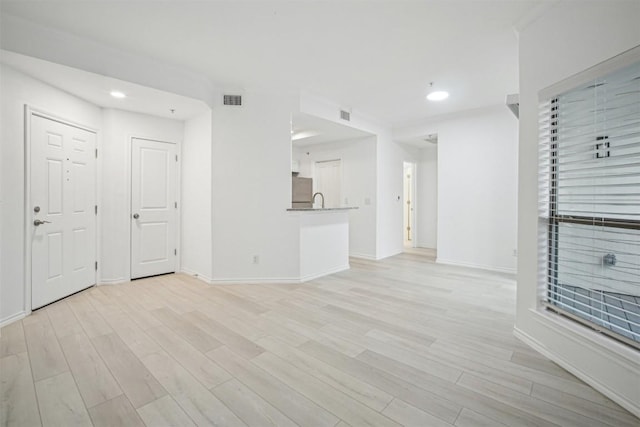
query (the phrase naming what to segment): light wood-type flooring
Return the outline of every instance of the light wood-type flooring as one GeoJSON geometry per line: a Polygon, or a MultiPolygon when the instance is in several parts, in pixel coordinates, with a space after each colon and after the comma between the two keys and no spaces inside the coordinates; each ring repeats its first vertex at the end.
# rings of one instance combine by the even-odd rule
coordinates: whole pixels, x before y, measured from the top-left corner
{"type": "Polygon", "coordinates": [[[120,285],[94,287],[38,311],[0,330],[1,426],[210,426],[420,426],[639,426],[640,420],[517,340],[512,334],[516,286],[512,276],[435,264],[419,253],[407,253],[380,262],[353,260],[351,270],[302,284],[278,284],[211,286],[185,275],[167,275],[120,285]]]}

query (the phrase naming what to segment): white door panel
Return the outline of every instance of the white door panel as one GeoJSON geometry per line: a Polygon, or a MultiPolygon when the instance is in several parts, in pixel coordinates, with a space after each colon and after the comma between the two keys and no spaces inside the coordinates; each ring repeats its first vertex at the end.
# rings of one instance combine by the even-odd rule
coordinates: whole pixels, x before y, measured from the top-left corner
{"type": "Polygon", "coordinates": [[[137,278],[172,272],[175,272],[176,254],[176,182],[177,172],[175,144],[133,138],[132,143],[132,177],[131,254],[131,278],[137,278]]]}
{"type": "MultiPolygon", "coordinates": [[[[341,178],[342,174],[341,169],[341,160],[332,160],[330,161],[321,161],[315,163],[315,172],[314,180],[315,192],[320,192],[323,194],[326,208],[335,208],[341,206],[341,178]]],[[[320,197],[316,197],[316,203],[320,202],[320,197]]],[[[314,206],[319,207],[319,205],[314,206]]]]}
{"type": "Polygon", "coordinates": [[[30,185],[31,219],[29,225],[32,231],[31,254],[32,309],[40,307],[95,284],[96,241],[95,190],[95,155],[96,137],[95,133],[32,114],[30,118],[30,185]],[[34,225],[35,220],[44,222],[39,225],[34,225]]]}

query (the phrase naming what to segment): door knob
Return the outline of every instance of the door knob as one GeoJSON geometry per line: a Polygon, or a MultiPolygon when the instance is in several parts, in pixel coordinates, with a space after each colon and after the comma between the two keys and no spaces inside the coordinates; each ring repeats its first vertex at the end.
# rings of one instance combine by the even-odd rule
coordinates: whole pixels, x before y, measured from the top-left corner
{"type": "Polygon", "coordinates": [[[46,223],[52,223],[49,221],[37,219],[33,221],[34,226],[39,226],[46,223]]]}
{"type": "Polygon", "coordinates": [[[139,217],[139,215],[140,214],[137,213],[133,214],[133,218],[136,219],[140,218],[139,217]]]}

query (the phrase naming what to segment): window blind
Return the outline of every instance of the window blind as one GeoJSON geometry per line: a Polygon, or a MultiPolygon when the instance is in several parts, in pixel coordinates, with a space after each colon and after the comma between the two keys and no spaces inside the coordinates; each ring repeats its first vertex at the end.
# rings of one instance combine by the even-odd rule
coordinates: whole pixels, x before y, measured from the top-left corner
{"type": "Polygon", "coordinates": [[[640,349],[640,56],[636,53],[636,60],[614,71],[587,79],[582,76],[578,85],[561,93],[549,94],[541,99],[539,112],[540,148],[540,216],[545,227],[541,263],[544,286],[544,301],[546,306],[640,349]]]}

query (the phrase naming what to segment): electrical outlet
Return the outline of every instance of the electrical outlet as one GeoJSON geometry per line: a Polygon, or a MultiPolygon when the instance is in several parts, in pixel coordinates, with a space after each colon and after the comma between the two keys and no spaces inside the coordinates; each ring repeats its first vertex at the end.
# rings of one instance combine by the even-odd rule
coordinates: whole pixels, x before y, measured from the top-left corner
{"type": "Polygon", "coordinates": [[[370,205],[371,203],[371,199],[368,197],[367,196],[364,200],[364,204],[366,205],[370,205]]]}
{"type": "Polygon", "coordinates": [[[348,198],[345,197],[344,200],[344,204],[345,206],[348,205],[349,201],[348,203],[348,198]]]}
{"type": "Polygon", "coordinates": [[[259,256],[260,255],[254,255],[253,258],[253,264],[259,264],[260,261],[259,256]]]}
{"type": "Polygon", "coordinates": [[[519,256],[518,255],[518,253],[517,249],[513,249],[513,251],[512,255],[515,257],[519,256]]]}

